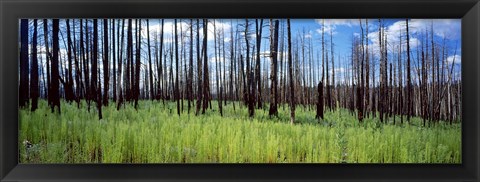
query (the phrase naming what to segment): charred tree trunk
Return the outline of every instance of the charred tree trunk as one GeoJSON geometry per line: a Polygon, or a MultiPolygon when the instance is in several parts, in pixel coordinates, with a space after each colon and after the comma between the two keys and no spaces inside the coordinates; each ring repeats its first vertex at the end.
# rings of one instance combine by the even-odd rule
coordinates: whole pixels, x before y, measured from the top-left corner
{"type": "Polygon", "coordinates": [[[253,73],[250,68],[250,54],[248,34],[248,20],[247,18],[245,25],[245,31],[246,51],[246,66],[247,72],[246,70],[247,82],[247,90],[248,102],[249,117],[253,117],[254,115],[254,108],[255,102],[254,97],[255,93],[252,91],[252,87],[255,87],[252,82],[253,78],[252,77],[253,73]]]}
{"type": "Polygon", "coordinates": [[[270,20],[270,31],[271,37],[270,42],[270,46],[271,68],[271,74],[270,78],[272,83],[271,88],[270,105],[269,116],[273,115],[278,116],[278,111],[277,107],[278,99],[277,87],[278,83],[277,78],[277,72],[278,65],[277,67],[278,43],[278,31],[279,21],[277,20],[276,19],[274,23],[273,20],[270,20]]]}
{"type": "Polygon", "coordinates": [[[53,45],[52,68],[51,74],[52,78],[51,83],[52,84],[51,89],[51,93],[52,103],[51,108],[52,114],[54,111],[54,107],[57,106],[59,115],[61,112],[60,105],[59,84],[59,78],[60,80],[58,64],[59,64],[59,58],[58,54],[59,50],[59,36],[58,38],[59,30],[59,19],[53,19],[53,45]]]}
{"type": "Polygon", "coordinates": [[[146,19],[147,25],[147,42],[148,52],[149,70],[149,77],[150,93],[149,98],[152,100],[154,100],[154,91],[153,78],[153,74],[151,56],[150,38],[149,19],[146,19]]]}
{"type": "MultiPolygon", "coordinates": [[[[111,20],[111,29],[112,47],[112,65],[113,63],[112,70],[112,74],[113,80],[112,84],[113,94],[113,102],[116,102],[117,100],[117,77],[116,72],[117,74],[116,63],[116,43],[115,34],[116,36],[115,29],[115,20],[111,20]]],[[[121,33],[117,32],[118,35],[121,33]]]]}
{"type": "Polygon", "coordinates": [[[219,63],[218,59],[219,57],[219,53],[217,56],[217,37],[216,24],[216,20],[213,20],[214,44],[214,53],[215,63],[216,85],[216,95],[218,100],[218,104],[220,115],[223,116],[222,100],[220,88],[220,83],[221,81],[219,67],[219,63]]]}
{"type": "Polygon", "coordinates": [[[288,40],[288,61],[289,71],[289,75],[290,97],[290,110],[291,108],[290,118],[291,124],[294,124],[295,120],[295,107],[294,88],[293,67],[292,63],[292,59],[291,40],[291,32],[290,19],[287,19],[288,40]]]}
{"type": "Polygon", "coordinates": [[[31,111],[35,111],[38,107],[39,88],[38,71],[37,47],[37,19],[33,19],[34,26],[33,37],[32,37],[31,58],[32,66],[31,70],[30,89],[30,96],[32,100],[31,111]]]}
{"type": "Polygon", "coordinates": [[[408,19],[406,19],[406,32],[407,54],[407,100],[407,121],[410,122],[411,113],[412,109],[412,93],[411,76],[410,55],[409,34],[409,30],[408,19]]]}
{"type": "Polygon", "coordinates": [[[108,106],[108,102],[109,78],[109,67],[108,48],[108,21],[107,19],[103,19],[103,27],[104,37],[103,45],[104,43],[103,51],[102,56],[103,54],[103,71],[104,75],[103,80],[104,78],[103,91],[103,104],[104,106],[108,106]]]}
{"type": "Polygon", "coordinates": [[[125,73],[124,75],[125,79],[125,93],[126,101],[130,101],[131,99],[131,91],[132,93],[131,86],[132,85],[131,78],[131,65],[133,61],[133,43],[132,24],[132,19],[129,19],[128,21],[127,36],[127,61],[125,73]]]}
{"type": "Polygon", "coordinates": [[[258,96],[256,97],[257,101],[257,108],[262,108],[262,96],[261,77],[260,58],[260,52],[262,35],[263,23],[263,19],[260,19],[260,25],[257,18],[256,20],[256,61],[255,76],[255,80],[253,84],[253,88],[252,94],[256,95],[257,94],[255,90],[259,89],[258,90],[258,96]],[[256,82],[256,86],[255,84],[256,82]]]}
{"type": "MultiPolygon", "coordinates": [[[[196,48],[197,56],[197,96],[196,111],[196,115],[198,115],[202,104],[203,94],[203,92],[202,87],[203,89],[202,82],[202,61],[200,55],[201,55],[200,48],[200,35],[199,37],[200,28],[199,30],[200,23],[198,18],[196,21],[196,26],[197,32],[196,36],[197,40],[196,48]]],[[[205,47],[206,43],[205,41],[203,46],[205,47]]],[[[205,28],[204,33],[206,30],[205,28]]]]}
{"type": "Polygon", "coordinates": [[[140,78],[141,58],[141,54],[140,56],[141,50],[141,19],[137,20],[138,22],[138,26],[135,28],[137,28],[136,33],[138,37],[137,38],[136,44],[137,44],[136,52],[135,75],[135,87],[134,89],[135,103],[134,105],[135,109],[138,109],[138,101],[140,93],[140,78]]]}
{"type": "Polygon", "coordinates": [[[324,118],[324,106],[323,89],[323,83],[320,81],[317,87],[318,91],[318,97],[316,105],[317,105],[316,115],[316,119],[320,119],[319,118],[323,120],[324,118]]]}
{"type": "Polygon", "coordinates": [[[207,19],[203,19],[203,56],[204,62],[203,67],[204,65],[203,72],[203,99],[204,99],[203,103],[202,114],[204,114],[208,106],[209,88],[208,68],[208,63],[207,44],[207,38],[208,30],[207,32],[208,26],[208,21],[207,19]]]}
{"type": "Polygon", "coordinates": [[[67,48],[68,66],[68,70],[67,81],[65,87],[66,100],[70,102],[74,100],[75,96],[74,94],[73,83],[72,64],[72,59],[73,61],[72,54],[72,44],[70,30],[70,23],[69,19],[66,19],[67,37],[67,48]]]}
{"type": "MultiPolygon", "coordinates": [[[[28,36],[29,38],[28,29],[28,19],[21,19],[20,26],[20,31],[21,35],[20,37],[21,41],[20,50],[20,75],[19,96],[19,107],[28,107],[29,94],[28,89],[29,75],[28,46],[28,36]]],[[[58,24],[58,19],[57,22],[58,24]]],[[[58,47],[58,42],[57,45],[58,47]]]]}
{"type": "MultiPolygon", "coordinates": [[[[123,92],[122,77],[121,79],[122,73],[122,69],[123,57],[121,52],[123,52],[124,34],[124,27],[125,21],[123,18],[121,25],[118,26],[119,30],[118,28],[119,31],[120,29],[121,26],[121,40],[119,40],[120,45],[118,46],[119,50],[118,51],[119,55],[118,64],[118,87],[118,91],[117,110],[121,109],[120,108],[120,107],[124,100],[124,97],[125,93],[123,92]]],[[[127,57],[129,57],[128,54],[127,52],[127,57]]],[[[124,82],[127,80],[123,79],[124,82]]]]}
{"type": "Polygon", "coordinates": [[[49,34],[48,27],[48,20],[44,18],[43,23],[45,48],[46,50],[46,63],[47,81],[47,101],[49,106],[53,105],[52,104],[51,100],[51,68],[50,64],[52,57],[49,46],[50,46],[48,40],[49,40],[48,35],[49,34]]]}
{"type": "Polygon", "coordinates": [[[190,113],[191,106],[191,102],[193,102],[193,19],[190,19],[190,43],[189,62],[187,86],[188,104],[188,113],[190,113]]]}
{"type": "Polygon", "coordinates": [[[93,45],[92,50],[93,54],[92,65],[91,74],[92,72],[91,87],[92,92],[91,96],[96,100],[98,113],[99,120],[102,119],[102,98],[101,93],[100,84],[99,80],[97,76],[98,70],[97,61],[98,63],[98,26],[97,19],[93,19],[93,45]]]}
{"type": "MultiPolygon", "coordinates": [[[[165,77],[163,76],[164,72],[162,64],[163,52],[163,48],[164,42],[163,44],[164,36],[164,19],[162,19],[161,22],[160,38],[159,59],[159,63],[157,73],[158,71],[159,81],[159,86],[157,99],[162,99],[163,104],[164,102],[164,92],[165,88],[164,85],[164,81],[165,77]]],[[[166,66],[166,64],[163,65],[166,66]]],[[[198,45],[198,42],[197,43],[198,45]]]]}
{"type": "Polygon", "coordinates": [[[178,41],[177,24],[177,19],[175,19],[174,22],[175,46],[175,54],[176,68],[175,89],[175,99],[177,102],[177,113],[180,117],[180,102],[179,78],[179,73],[180,71],[178,66],[179,64],[178,45],[178,41]]]}

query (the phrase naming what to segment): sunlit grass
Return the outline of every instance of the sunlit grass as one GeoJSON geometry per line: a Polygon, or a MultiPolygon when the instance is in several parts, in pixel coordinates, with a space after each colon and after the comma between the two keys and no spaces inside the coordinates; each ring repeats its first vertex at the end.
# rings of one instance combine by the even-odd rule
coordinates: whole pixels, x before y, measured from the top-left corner
{"type": "Polygon", "coordinates": [[[379,124],[378,118],[367,118],[360,124],[348,110],[340,109],[334,112],[326,111],[324,121],[315,120],[315,111],[299,106],[296,111],[296,125],[290,125],[288,106],[279,106],[279,117],[269,118],[267,105],[264,110],[257,109],[254,118],[248,118],[248,110],[237,102],[235,111],[231,102],[224,108],[224,118],[219,115],[216,102],[212,102],[213,110],[209,110],[203,115],[194,116],[194,106],[188,114],[185,100],[184,112],[179,117],[176,113],[176,104],[172,102],[140,101],[138,111],[129,104],[117,111],[115,105],[110,102],[109,107],[103,107],[103,119],[98,121],[96,109],[93,105],[88,113],[86,102],[82,101],[80,109],[74,103],[70,104],[62,101],[62,114],[51,113],[46,101],[40,100],[38,109],[33,113],[28,109],[20,109],[19,137],[20,163],[27,163],[461,163],[461,124],[448,125],[448,123],[440,122],[430,127],[423,127],[420,118],[412,118],[412,122],[401,125],[398,118],[395,126],[392,119],[388,124],[379,124]],[[27,149],[23,144],[24,139],[30,141],[34,147],[27,149]]]}

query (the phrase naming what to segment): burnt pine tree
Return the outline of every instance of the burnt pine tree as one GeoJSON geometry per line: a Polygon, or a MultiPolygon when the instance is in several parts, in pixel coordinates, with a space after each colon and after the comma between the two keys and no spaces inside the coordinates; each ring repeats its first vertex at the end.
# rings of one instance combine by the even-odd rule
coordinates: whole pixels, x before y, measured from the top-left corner
{"type": "Polygon", "coordinates": [[[190,48],[189,57],[189,65],[187,82],[187,86],[188,102],[188,113],[190,113],[191,105],[192,100],[193,102],[193,43],[194,45],[193,38],[193,19],[190,19],[190,45],[189,50],[190,48]]]}
{"type": "Polygon", "coordinates": [[[202,114],[204,114],[208,106],[209,96],[209,87],[208,68],[208,63],[207,44],[207,40],[208,30],[207,32],[208,26],[208,21],[207,19],[203,19],[203,57],[204,61],[203,68],[203,101],[202,114]]]}
{"type": "Polygon", "coordinates": [[[221,82],[219,67],[219,60],[218,62],[219,57],[217,54],[217,37],[216,24],[216,20],[213,21],[214,43],[214,53],[215,63],[216,85],[216,93],[218,100],[218,104],[220,115],[223,116],[222,100],[220,88],[220,83],[218,82],[221,82]]]}
{"type": "Polygon", "coordinates": [[[104,80],[103,89],[103,104],[104,106],[108,106],[108,102],[109,78],[109,65],[108,50],[109,52],[108,43],[108,21],[107,19],[103,19],[103,32],[104,30],[103,39],[104,37],[103,43],[104,45],[102,54],[103,56],[103,71],[104,75],[103,82],[104,80]]]}
{"type": "Polygon", "coordinates": [[[20,76],[19,97],[19,106],[22,107],[26,107],[28,104],[29,95],[28,92],[28,81],[29,81],[28,77],[29,73],[28,48],[28,19],[21,19],[20,26],[21,31],[21,35],[20,58],[20,76]]]}
{"type": "Polygon", "coordinates": [[[92,59],[92,67],[91,71],[92,75],[91,84],[91,97],[95,99],[96,101],[96,106],[98,111],[98,115],[99,119],[102,119],[102,100],[100,84],[98,76],[98,25],[98,21],[97,19],[93,19],[93,41],[92,54],[93,52],[92,59]]]}
{"type": "MultiPolygon", "coordinates": [[[[199,113],[202,102],[203,94],[202,87],[203,89],[202,82],[202,61],[200,55],[201,54],[200,49],[200,38],[199,33],[200,35],[199,23],[200,25],[199,19],[196,19],[196,31],[197,29],[196,36],[197,42],[196,46],[197,58],[197,97],[196,110],[195,114],[198,115],[199,113]]],[[[207,42],[204,42],[204,47],[206,43],[207,42]]]]}
{"type": "Polygon", "coordinates": [[[180,117],[180,102],[179,78],[179,73],[180,71],[178,66],[179,66],[178,40],[177,25],[177,19],[174,20],[174,21],[175,47],[175,62],[176,68],[175,87],[175,92],[174,90],[175,99],[177,102],[177,113],[180,117]]]}
{"type": "MultiPolygon", "coordinates": [[[[113,92],[112,90],[113,96],[113,102],[116,102],[117,98],[117,77],[116,72],[117,74],[116,65],[116,55],[115,51],[116,51],[115,26],[115,20],[111,20],[111,34],[112,42],[111,40],[112,50],[112,79],[113,77],[112,86],[113,92]]],[[[117,31],[117,35],[120,35],[119,31],[118,33],[117,31]]]]}
{"type": "Polygon", "coordinates": [[[407,121],[410,122],[410,117],[412,109],[412,93],[411,76],[410,55],[409,34],[409,30],[408,19],[406,19],[406,32],[407,54],[407,121]]]}
{"type": "Polygon", "coordinates": [[[260,59],[260,52],[262,35],[263,23],[263,19],[260,19],[260,24],[257,18],[256,21],[256,56],[255,79],[254,77],[255,81],[253,83],[253,88],[252,94],[257,94],[255,90],[256,87],[258,90],[257,103],[258,105],[257,106],[259,109],[262,108],[262,94],[261,89],[262,91],[261,82],[261,73],[260,68],[261,70],[260,59]]]}
{"type": "Polygon", "coordinates": [[[137,48],[136,49],[136,56],[135,61],[136,59],[135,68],[135,84],[134,93],[135,101],[134,105],[135,109],[138,109],[138,101],[140,93],[140,76],[141,58],[140,54],[141,46],[141,20],[137,19],[136,22],[138,22],[138,26],[136,28],[136,33],[138,37],[135,38],[137,38],[136,43],[137,48]]]}
{"type": "MultiPolygon", "coordinates": [[[[87,41],[85,42],[84,36],[84,32],[83,19],[81,19],[80,22],[80,52],[82,61],[83,75],[83,79],[84,91],[81,91],[85,93],[83,94],[87,102],[88,106],[88,111],[90,108],[90,95],[89,97],[90,89],[89,91],[90,87],[88,68],[89,63],[87,55],[88,51],[87,47],[84,45],[87,44],[88,46],[88,39],[89,38],[85,37],[87,41]]],[[[85,28],[85,33],[87,36],[86,32],[89,31],[86,29],[87,21],[86,19],[85,28]]],[[[82,70],[78,70],[81,72],[82,72],[82,70]]]]}
{"type": "Polygon", "coordinates": [[[271,18],[270,23],[270,32],[271,36],[270,41],[270,47],[271,69],[271,73],[270,77],[271,81],[271,88],[270,105],[269,116],[275,115],[276,117],[278,114],[277,104],[278,100],[277,85],[278,85],[277,76],[277,72],[278,65],[277,67],[278,43],[278,33],[279,21],[277,20],[273,21],[271,18]]]}
{"type": "Polygon", "coordinates": [[[47,94],[47,100],[49,107],[51,104],[50,92],[51,84],[51,70],[50,65],[51,57],[48,39],[48,20],[46,19],[43,20],[44,39],[44,44],[46,52],[46,68],[47,76],[46,74],[47,80],[46,92],[47,94]]]}
{"type": "Polygon", "coordinates": [[[120,35],[120,26],[121,28],[121,38],[118,42],[121,44],[118,47],[118,55],[119,53],[118,60],[118,75],[117,73],[118,80],[117,87],[118,85],[117,91],[118,91],[117,110],[119,110],[122,103],[124,99],[124,93],[122,85],[122,80],[121,75],[122,77],[122,71],[123,55],[121,52],[123,51],[124,35],[124,26],[125,20],[123,19],[121,24],[119,25],[118,26],[118,32],[120,35]]]}
{"type": "Polygon", "coordinates": [[[291,124],[294,124],[295,120],[295,105],[294,90],[294,86],[293,67],[292,63],[291,36],[291,32],[290,19],[287,19],[288,43],[288,64],[289,74],[290,98],[290,110],[291,108],[290,118],[291,124]]]}
{"type": "Polygon", "coordinates": [[[39,88],[38,71],[37,47],[37,18],[33,20],[34,25],[34,29],[33,33],[31,51],[31,58],[32,66],[31,70],[30,89],[30,96],[32,100],[31,111],[35,111],[38,107],[39,88]]]}
{"type": "Polygon", "coordinates": [[[150,99],[153,100],[154,98],[154,91],[153,80],[153,76],[151,56],[150,38],[149,19],[146,19],[147,27],[147,41],[148,53],[149,71],[149,75],[150,93],[150,99]]]}
{"type": "Polygon", "coordinates": [[[247,94],[249,117],[253,117],[254,115],[254,104],[255,106],[254,95],[255,94],[252,90],[252,86],[253,88],[254,86],[252,82],[253,78],[252,77],[252,73],[250,65],[250,51],[249,47],[248,30],[248,23],[249,25],[248,19],[246,19],[245,28],[245,32],[246,52],[246,66],[247,72],[246,70],[247,80],[247,94]]]}
{"type": "Polygon", "coordinates": [[[132,19],[129,19],[128,21],[127,34],[127,58],[126,71],[124,75],[125,79],[125,88],[126,86],[125,93],[126,101],[130,101],[131,100],[132,90],[131,88],[133,83],[131,77],[131,65],[133,61],[133,35],[132,31],[133,31],[132,23],[132,19]]]}
{"type": "Polygon", "coordinates": [[[65,94],[66,100],[70,102],[74,100],[75,95],[74,94],[73,83],[72,64],[73,59],[72,56],[72,50],[73,52],[70,30],[70,20],[68,19],[66,19],[67,37],[67,44],[68,50],[67,48],[68,67],[68,71],[67,80],[65,86],[65,94]]]}
{"type": "Polygon", "coordinates": [[[61,113],[60,105],[59,84],[59,78],[60,80],[58,64],[59,64],[59,58],[58,54],[59,50],[59,36],[58,38],[59,30],[59,19],[53,19],[53,25],[52,29],[53,35],[52,34],[53,45],[52,62],[51,69],[52,67],[51,74],[52,72],[51,89],[51,94],[52,102],[51,109],[52,113],[54,112],[54,108],[56,105],[58,109],[58,113],[61,113]]]}
{"type": "Polygon", "coordinates": [[[318,97],[316,105],[317,105],[316,115],[316,119],[317,119],[321,118],[323,121],[324,117],[324,109],[323,92],[323,85],[322,81],[320,81],[317,87],[318,91],[318,97]]]}
{"type": "Polygon", "coordinates": [[[163,78],[164,80],[163,73],[162,59],[163,57],[163,48],[164,42],[163,44],[164,34],[164,19],[162,19],[160,24],[161,24],[160,34],[160,38],[159,59],[159,65],[158,63],[157,73],[159,77],[158,86],[157,100],[160,99],[162,99],[163,104],[164,103],[163,86],[163,78]]]}
{"type": "MultiPolygon", "coordinates": [[[[78,50],[77,44],[74,44],[73,53],[74,51],[75,69],[75,86],[76,84],[75,93],[75,99],[77,103],[77,108],[80,108],[80,100],[82,97],[81,91],[82,91],[83,86],[81,82],[82,79],[80,63],[79,64],[79,59],[77,50],[78,50]]],[[[76,38],[76,34],[73,34],[73,42],[77,42],[76,38]]],[[[73,30],[75,30],[75,20],[73,20],[73,30]]]]}

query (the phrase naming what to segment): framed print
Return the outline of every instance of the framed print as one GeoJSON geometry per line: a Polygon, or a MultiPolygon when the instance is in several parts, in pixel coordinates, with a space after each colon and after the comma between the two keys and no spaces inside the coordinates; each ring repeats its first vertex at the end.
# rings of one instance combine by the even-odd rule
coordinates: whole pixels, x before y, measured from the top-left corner
{"type": "Polygon", "coordinates": [[[478,78],[480,5],[477,0],[454,1],[304,1],[168,1],[5,1],[1,2],[1,102],[0,179],[5,181],[92,180],[224,180],[405,181],[478,181],[479,171],[478,78]]]}

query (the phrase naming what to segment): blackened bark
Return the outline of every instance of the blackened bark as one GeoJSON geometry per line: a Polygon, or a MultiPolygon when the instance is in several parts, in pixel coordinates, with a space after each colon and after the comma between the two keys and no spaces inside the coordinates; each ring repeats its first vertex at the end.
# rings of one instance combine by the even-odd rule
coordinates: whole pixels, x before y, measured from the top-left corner
{"type": "Polygon", "coordinates": [[[152,65],[151,56],[150,38],[149,20],[150,19],[146,19],[147,25],[147,42],[148,52],[149,70],[149,75],[150,93],[150,97],[149,97],[152,101],[154,98],[154,94],[153,77],[152,65]]]}
{"type": "Polygon", "coordinates": [[[278,116],[277,101],[278,103],[277,82],[277,67],[278,43],[278,31],[279,21],[277,20],[276,19],[274,23],[273,20],[270,20],[270,26],[271,30],[270,31],[271,34],[270,45],[271,69],[271,75],[270,77],[272,85],[271,88],[270,105],[269,116],[273,115],[278,116]],[[274,25],[272,24],[275,23],[274,25]]]}
{"type": "Polygon", "coordinates": [[[294,124],[295,120],[295,107],[294,88],[293,67],[292,63],[292,59],[291,40],[291,32],[290,19],[287,19],[288,40],[288,58],[289,74],[289,78],[290,84],[289,82],[290,90],[290,107],[291,111],[290,118],[291,124],[294,124]]]}
{"type": "Polygon", "coordinates": [[[31,111],[35,111],[38,107],[39,88],[38,71],[37,47],[37,19],[33,19],[34,27],[33,35],[32,39],[31,58],[32,66],[31,70],[30,91],[30,96],[32,100],[31,111]]]}
{"type": "Polygon", "coordinates": [[[103,43],[104,45],[102,54],[103,56],[103,68],[104,78],[103,91],[103,104],[104,106],[108,106],[108,102],[109,78],[109,59],[108,54],[109,50],[108,45],[108,21],[107,19],[103,19],[103,39],[104,37],[103,43]]]}
{"type": "MultiPolygon", "coordinates": [[[[196,27],[197,31],[196,36],[197,42],[196,46],[197,58],[197,97],[196,110],[195,114],[198,115],[199,113],[202,102],[203,94],[202,87],[203,89],[202,82],[202,61],[200,55],[201,55],[200,48],[200,38],[199,33],[200,35],[199,23],[200,25],[199,19],[196,19],[196,27]]],[[[204,42],[204,47],[206,43],[207,42],[204,42]]]]}
{"type": "Polygon", "coordinates": [[[318,91],[317,96],[318,97],[316,105],[317,106],[316,115],[316,119],[317,119],[321,118],[323,121],[324,117],[324,106],[323,89],[323,85],[322,81],[320,81],[317,87],[318,91]]]}
{"type": "Polygon", "coordinates": [[[28,19],[21,19],[20,26],[21,39],[20,52],[20,75],[19,96],[19,106],[22,107],[27,107],[28,105],[29,94],[28,89],[28,84],[29,80],[28,77],[29,73],[28,48],[28,19]]]}
{"type": "Polygon", "coordinates": [[[204,62],[203,67],[204,65],[203,72],[203,101],[202,114],[204,114],[206,109],[207,109],[209,100],[209,87],[208,68],[208,60],[207,47],[208,23],[208,19],[203,19],[203,56],[204,62]]]}
{"type": "Polygon", "coordinates": [[[70,30],[70,20],[68,19],[66,19],[67,37],[67,47],[68,47],[67,51],[68,63],[68,70],[67,81],[65,87],[65,92],[66,100],[70,102],[74,100],[75,98],[73,86],[73,82],[72,65],[73,58],[72,57],[72,44],[70,30]]]}
{"type": "Polygon", "coordinates": [[[256,57],[255,80],[253,84],[254,84],[252,90],[253,88],[252,94],[257,94],[255,90],[258,89],[258,94],[256,98],[257,100],[257,108],[262,108],[262,95],[261,78],[260,52],[262,35],[263,23],[263,19],[260,19],[260,25],[257,18],[256,20],[256,57]],[[256,82],[256,86],[255,84],[256,82]]]}
{"type": "Polygon", "coordinates": [[[98,112],[98,116],[99,120],[102,119],[102,99],[101,94],[100,83],[98,77],[98,26],[98,20],[94,18],[93,23],[93,44],[92,51],[93,53],[92,58],[93,56],[92,63],[92,67],[91,71],[92,75],[91,84],[91,96],[96,100],[96,104],[98,112]]]}
{"type": "Polygon", "coordinates": [[[137,47],[136,50],[136,54],[135,73],[135,84],[134,93],[135,101],[134,105],[135,109],[138,109],[138,101],[140,93],[140,74],[141,58],[140,54],[141,46],[141,21],[142,20],[138,19],[138,24],[136,32],[137,36],[138,36],[136,42],[137,47]]]}
{"type": "Polygon", "coordinates": [[[192,100],[193,102],[193,42],[193,19],[190,19],[190,48],[189,59],[188,78],[187,85],[188,103],[188,113],[190,113],[191,105],[192,100]]]}
{"type": "Polygon", "coordinates": [[[406,29],[407,55],[407,121],[410,122],[411,113],[412,107],[412,96],[411,74],[410,57],[409,32],[409,28],[408,19],[406,19],[406,29]]]}
{"type": "Polygon", "coordinates": [[[180,101],[179,78],[179,73],[180,71],[178,66],[179,66],[178,40],[177,25],[177,19],[175,19],[174,22],[175,46],[175,51],[176,69],[175,87],[174,96],[175,94],[175,99],[177,102],[177,113],[180,117],[180,101]]]}
{"type": "Polygon", "coordinates": [[[52,76],[51,85],[52,83],[51,90],[51,95],[52,100],[51,111],[54,112],[54,108],[56,105],[58,109],[58,113],[61,113],[60,105],[59,84],[59,78],[60,80],[59,74],[59,70],[58,66],[59,62],[59,58],[58,54],[59,50],[59,40],[58,36],[59,32],[59,19],[53,19],[53,45],[52,62],[52,66],[51,64],[52,69],[51,74],[52,72],[52,76]]]}

